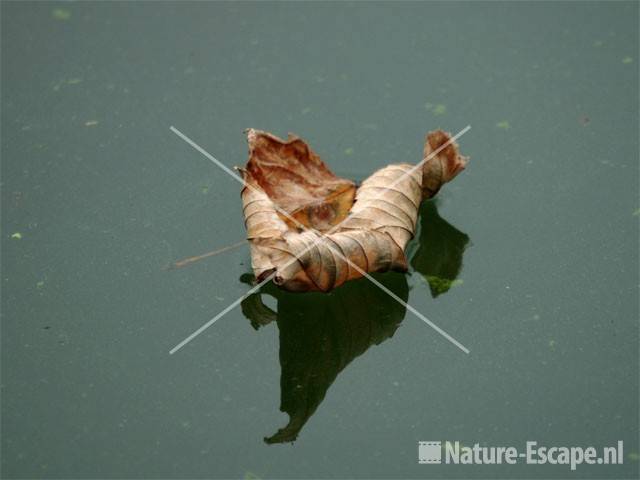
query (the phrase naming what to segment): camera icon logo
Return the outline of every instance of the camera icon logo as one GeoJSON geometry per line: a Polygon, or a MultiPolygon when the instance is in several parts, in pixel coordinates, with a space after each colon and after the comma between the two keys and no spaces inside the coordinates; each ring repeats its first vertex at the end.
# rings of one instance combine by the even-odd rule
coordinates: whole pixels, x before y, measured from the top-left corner
{"type": "Polygon", "coordinates": [[[419,464],[441,464],[441,460],[442,450],[440,441],[419,441],[418,450],[419,464]]]}

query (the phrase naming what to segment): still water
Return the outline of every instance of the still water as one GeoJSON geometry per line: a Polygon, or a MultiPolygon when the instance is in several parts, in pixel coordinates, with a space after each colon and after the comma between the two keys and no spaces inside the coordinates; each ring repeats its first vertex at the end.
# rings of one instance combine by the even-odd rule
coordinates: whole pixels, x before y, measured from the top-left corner
{"type": "Polygon", "coordinates": [[[509,3],[101,3],[2,3],[2,475],[7,478],[444,478],[638,478],[638,220],[638,6],[637,2],[509,3]],[[360,180],[389,163],[420,161],[425,131],[441,127],[454,133],[472,125],[458,143],[471,160],[467,170],[422,209],[419,234],[409,247],[411,272],[377,275],[378,280],[470,349],[468,356],[366,280],[354,281],[330,294],[288,294],[266,285],[172,356],[168,350],[250,289],[251,275],[248,248],[237,248],[178,269],[167,269],[172,262],[236,243],[245,237],[238,184],[168,129],[173,124],[230,167],[246,162],[245,127],[261,128],[284,137],[289,130],[305,138],[337,174],[360,180]],[[528,439],[544,445],[605,447],[624,440],[624,465],[579,466],[574,473],[563,465],[419,465],[417,443],[420,439],[523,448],[528,439]]]}

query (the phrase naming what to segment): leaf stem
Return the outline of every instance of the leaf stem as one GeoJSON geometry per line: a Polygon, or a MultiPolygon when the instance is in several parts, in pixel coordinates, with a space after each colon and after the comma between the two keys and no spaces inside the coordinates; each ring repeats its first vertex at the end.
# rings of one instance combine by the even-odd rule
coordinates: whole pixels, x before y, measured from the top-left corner
{"type": "Polygon", "coordinates": [[[239,247],[246,244],[247,242],[245,239],[236,243],[211,251],[200,255],[188,257],[170,264],[165,270],[173,270],[187,266],[196,262],[225,252],[239,247]]]}

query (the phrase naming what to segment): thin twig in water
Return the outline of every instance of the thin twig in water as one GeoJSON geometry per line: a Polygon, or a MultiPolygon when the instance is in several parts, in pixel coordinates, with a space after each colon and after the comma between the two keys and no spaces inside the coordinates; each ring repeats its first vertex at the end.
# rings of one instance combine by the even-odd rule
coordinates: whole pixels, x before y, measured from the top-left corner
{"type": "Polygon", "coordinates": [[[175,262],[168,266],[165,270],[173,270],[184,267],[191,264],[209,257],[211,257],[219,254],[236,248],[246,244],[247,242],[246,240],[242,240],[242,241],[223,247],[222,248],[199,255],[186,258],[175,262]]]}

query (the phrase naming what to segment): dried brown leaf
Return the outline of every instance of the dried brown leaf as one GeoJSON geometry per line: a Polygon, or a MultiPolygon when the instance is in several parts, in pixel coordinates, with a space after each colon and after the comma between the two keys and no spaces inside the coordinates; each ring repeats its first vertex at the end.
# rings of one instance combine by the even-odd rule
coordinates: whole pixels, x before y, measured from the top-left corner
{"type": "MultiPolygon", "coordinates": [[[[250,129],[248,133],[249,159],[243,173],[245,182],[254,188],[243,187],[242,194],[243,208],[254,273],[259,281],[276,272],[274,283],[289,291],[330,290],[349,280],[362,277],[361,271],[378,272],[390,270],[407,271],[404,249],[415,233],[418,211],[422,198],[430,198],[437,193],[443,184],[451,180],[464,168],[466,159],[458,154],[457,146],[452,142],[425,162],[422,168],[413,170],[414,166],[407,164],[390,165],[377,171],[364,181],[357,190],[353,182],[335,176],[305,142],[291,135],[286,141],[268,133],[250,129]],[[285,211],[296,220],[297,224],[278,212],[278,208],[285,211]],[[300,229],[301,224],[309,229],[300,229]]],[[[449,134],[439,130],[427,135],[423,157],[429,157],[450,139],[449,134]]]]}

